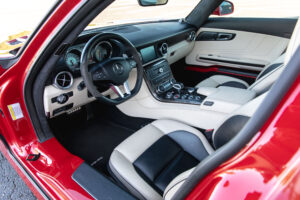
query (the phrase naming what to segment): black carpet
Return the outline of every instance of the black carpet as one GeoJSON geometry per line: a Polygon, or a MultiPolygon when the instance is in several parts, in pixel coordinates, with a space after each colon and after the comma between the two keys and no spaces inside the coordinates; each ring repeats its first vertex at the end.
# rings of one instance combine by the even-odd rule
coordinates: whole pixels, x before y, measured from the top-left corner
{"type": "Polygon", "coordinates": [[[71,116],[65,115],[55,118],[49,121],[51,127],[56,137],[65,148],[73,154],[80,157],[92,166],[103,173],[109,175],[107,168],[108,161],[113,149],[128,137],[143,126],[151,122],[153,120],[134,118],[125,115],[114,107],[94,104],[91,109],[86,110],[93,110],[92,117],[90,120],[86,120],[88,115],[85,109],[78,113],[71,116]]]}

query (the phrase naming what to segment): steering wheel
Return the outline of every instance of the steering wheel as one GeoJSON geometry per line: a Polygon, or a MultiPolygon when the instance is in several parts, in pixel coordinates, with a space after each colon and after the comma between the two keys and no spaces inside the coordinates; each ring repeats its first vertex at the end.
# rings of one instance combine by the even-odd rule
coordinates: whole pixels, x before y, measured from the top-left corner
{"type": "Polygon", "coordinates": [[[138,52],[131,42],[122,36],[118,34],[112,33],[100,33],[89,40],[86,44],[82,52],[80,63],[80,69],[83,80],[88,90],[94,97],[103,102],[109,104],[113,105],[117,105],[126,101],[134,96],[138,93],[140,89],[142,84],[143,74],[143,68],[141,59],[138,52]],[[120,42],[124,45],[126,52],[132,56],[132,58],[116,57],[109,58],[97,63],[89,64],[89,59],[91,58],[94,48],[99,42],[114,39],[120,42]],[[118,99],[112,99],[103,95],[97,88],[104,84],[110,87],[112,91],[118,95],[118,99]],[[133,68],[137,68],[137,77],[135,85],[131,91],[128,82],[129,75],[133,68]],[[124,92],[121,89],[121,85],[123,86],[124,92]]]}

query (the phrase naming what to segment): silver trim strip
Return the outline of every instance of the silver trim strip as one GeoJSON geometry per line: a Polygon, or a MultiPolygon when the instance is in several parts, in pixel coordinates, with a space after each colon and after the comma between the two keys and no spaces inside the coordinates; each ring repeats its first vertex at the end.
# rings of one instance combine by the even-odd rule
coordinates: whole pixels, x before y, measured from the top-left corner
{"type": "Polygon", "coordinates": [[[111,85],[110,88],[114,91],[112,92],[116,93],[119,97],[124,98],[124,95],[119,87],[114,85],[111,85]]]}
{"type": "Polygon", "coordinates": [[[124,89],[126,94],[131,95],[131,91],[129,86],[128,79],[127,81],[123,83],[124,89]]]}

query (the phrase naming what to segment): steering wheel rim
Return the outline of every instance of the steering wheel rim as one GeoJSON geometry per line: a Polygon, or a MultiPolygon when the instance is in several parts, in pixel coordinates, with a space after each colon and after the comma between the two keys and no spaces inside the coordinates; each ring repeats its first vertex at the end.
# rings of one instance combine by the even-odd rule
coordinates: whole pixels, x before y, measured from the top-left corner
{"type": "Polygon", "coordinates": [[[80,65],[80,69],[83,80],[89,92],[97,99],[105,103],[112,105],[117,105],[124,102],[133,97],[138,93],[141,87],[143,78],[143,68],[141,59],[139,53],[131,42],[122,36],[118,34],[114,33],[100,33],[90,39],[86,44],[82,52],[81,56],[80,65]],[[97,44],[102,41],[114,39],[120,41],[131,55],[136,64],[137,74],[137,79],[134,88],[130,90],[128,83],[129,74],[133,68],[131,64],[131,70],[128,65],[130,60],[122,57],[115,57],[105,61],[106,62],[97,63],[93,66],[93,70],[89,70],[89,56],[93,54],[91,54],[93,47],[97,44]],[[107,79],[120,79],[118,80],[111,80],[110,88],[119,96],[117,99],[112,99],[105,96],[98,90],[95,83],[95,79],[100,81],[103,79],[103,75],[107,79]],[[126,79],[123,84],[125,92],[122,96],[122,92],[117,84],[126,79]],[[102,76],[99,76],[100,71],[102,76]]]}

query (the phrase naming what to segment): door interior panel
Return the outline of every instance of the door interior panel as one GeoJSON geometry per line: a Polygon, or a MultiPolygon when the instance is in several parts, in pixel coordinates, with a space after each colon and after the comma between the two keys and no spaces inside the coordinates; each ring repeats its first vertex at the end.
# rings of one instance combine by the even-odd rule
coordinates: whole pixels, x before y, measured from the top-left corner
{"type": "Polygon", "coordinates": [[[285,50],[288,44],[289,39],[276,36],[250,32],[232,30],[211,28],[202,28],[198,31],[198,35],[209,32],[218,34],[220,33],[230,35],[226,38],[229,38],[234,35],[234,39],[214,40],[203,40],[200,36],[200,41],[196,41],[194,48],[190,54],[186,58],[186,63],[190,65],[196,65],[210,67],[208,66],[218,65],[230,67],[238,69],[245,69],[258,72],[262,70],[263,67],[278,58],[285,50]]]}
{"type": "Polygon", "coordinates": [[[258,18],[211,18],[198,30],[193,50],[185,57],[185,64],[181,63],[181,70],[178,64],[172,66],[178,79],[191,86],[196,84],[208,77],[212,75],[221,74],[236,77],[244,80],[251,84],[264,67],[272,62],[285,52],[295,26],[297,22],[297,18],[292,19],[288,18],[284,19],[258,18]]]}
{"type": "Polygon", "coordinates": [[[225,17],[227,18],[209,18],[207,22],[201,27],[206,28],[213,28],[231,30],[250,32],[281,37],[285,38],[290,39],[298,19],[299,18],[229,18],[225,17]]]}

